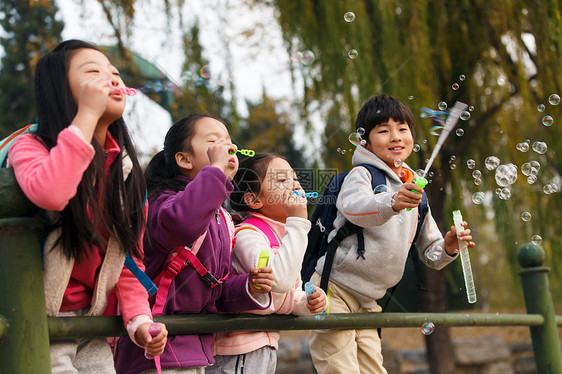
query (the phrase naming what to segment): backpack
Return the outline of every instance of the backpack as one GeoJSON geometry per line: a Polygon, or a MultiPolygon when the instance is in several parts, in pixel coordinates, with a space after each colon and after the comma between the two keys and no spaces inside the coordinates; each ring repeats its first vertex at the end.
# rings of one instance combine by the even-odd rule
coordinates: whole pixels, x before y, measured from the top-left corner
{"type": "MultiPolygon", "coordinates": [[[[347,220],[337,232],[334,238],[328,242],[328,236],[333,229],[333,223],[337,214],[336,201],[344,180],[349,171],[336,175],[332,177],[319,200],[311,218],[312,226],[308,236],[308,242],[301,271],[301,276],[303,283],[309,281],[316,268],[317,262],[322,256],[326,255],[320,286],[327,294],[328,288],[328,282],[336,250],[343,239],[351,235],[356,234],[358,238],[357,259],[364,258],[365,249],[363,232],[361,227],[354,224],[347,220]]],[[[426,290],[421,281],[421,263],[415,245],[428,209],[427,197],[424,191],[418,211],[418,222],[415,235],[408,253],[413,262],[416,275],[418,288],[426,290]]],[[[361,166],[365,168],[370,172],[373,191],[377,194],[376,187],[380,185],[386,185],[385,173],[373,165],[363,164],[361,166]]],[[[395,285],[391,290],[392,294],[396,287],[395,285]]]]}
{"type": "MultiPolygon", "coordinates": [[[[6,167],[7,163],[8,153],[11,146],[19,136],[25,133],[31,133],[36,131],[38,126],[36,122],[35,124],[30,124],[14,132],[7,137],[0,141],[0,167],[6,167]]],[[[145,272],[140,269],[129,252],[127,252],[124,265],[126,266],[145,288],[150,296],[157,292],[157,288],[150,278],[146,274],[145,272]]],[[[46,220],[46,218],[43,210],[39,208],[39,215],[46,220]]],[[[40,251],[43,253],[43,246],[40,251]]],[[[42,245],[44,244],[42,239],[42,245]]],[[[146,203],[146,196],[145,201],[146,203]]]]}

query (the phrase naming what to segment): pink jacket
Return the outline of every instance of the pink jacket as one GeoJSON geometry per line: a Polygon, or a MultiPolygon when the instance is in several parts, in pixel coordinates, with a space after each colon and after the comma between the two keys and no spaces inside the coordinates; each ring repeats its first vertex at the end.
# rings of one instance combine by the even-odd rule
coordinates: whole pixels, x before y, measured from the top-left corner
{"type": "MultiPolygon", "coordinates": [[[[35,136],[28,134],[21,135],[16,141],[9,151],[9,165],[13,167],[16,179],[26,196],[38,207],[46,210],[50,220],[56,219],[59,211],[63,210],[71,198],[75,195],[83,174],[94,157],[94,147],[85,141],[81,131],[73,125],[59,133],[56,145],[49,152],[35,136]]],[[[88,315],[101,315],[105,309],[109,292],[115,288],[125,325],[130,335],[134,333],[139,325],[152,320],[146,291],[137,279],[124,265],[125,254],[121,250],[120,244],[114,239],[110,238],[101,267],[90,271],[99,270],[88,315]]],[[[66,259],[59,246],[54,245],[61,232],[57,230],[47,236],[44,249],[44,281],[47,312],[48,316],[56,316],[59,312],[75,261],[66,259]]],[[[125,179],[132,169],[132,164],[126,153],[123,157],[123,172],[125,179]]],[[[135,259],[140,268],[144,270],[143,260],[135,259]]],[[[142,236],[139,240],[142,249],[142,236]]]]}
{"type": "MultiPolygon", "coordinates": [[[[290,216],[284,224],[257,213],[250,213],[249,216],[255,216],[263,220],[272,229],[280,244],[279,248],[271,247],[266,235],[254,227],[243,222],[238,226],[235,234],[236,240],[232,255],[233,266],[236,272],[240,274],[248,273],[250,269],[256,267],[261,250],[265,249],[271,251],[269,264],[272,268],[275,279],[272,291],[272,302],[269,309],[250,311],[257,314],[283,314],[312,315],[306,307],[307,302],[306,294],[302,289],[302,282],[300,278],[300,270],[307,243],[307,235],[310,228],[310,222],[306,219],[290,216]]],[[[265,346],[270,346],[277,349],[280,335],[278,331],[265,331],[261,332],[241,332],[216,334],[214,350],[216,355],[236,355],[251,352],[265,346]]]]}

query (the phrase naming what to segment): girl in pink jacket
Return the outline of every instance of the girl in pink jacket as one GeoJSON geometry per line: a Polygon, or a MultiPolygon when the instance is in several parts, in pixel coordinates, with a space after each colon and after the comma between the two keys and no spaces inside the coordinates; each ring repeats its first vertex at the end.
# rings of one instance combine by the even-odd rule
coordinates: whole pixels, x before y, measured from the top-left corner
{"type": "MultiPolygon", "coordinates": [[[[148,330],[152,322],[147,292],[134,275],[123,265],[127,253],[131,254],[140,268],[144,270],[142,241],[146,211],[144,178],[122,117],[125,105],[125,95],[114,87],[121,88],[125,86],[116,68],[94,45],[78,40],[69,40],[62,43],[38,62],[35,79],[35,101],[39,126],[35,133],[21,135],[10,149],[8,162],[13,168],[18,183],[27,197],[41,209],[45,210],[48,218],[48,233],[43,250],[46,308],[48,316],[77,316],[102,315],[107,305],[107,296],[114,289],[116,294],[127,330],[132,340],[152,356],[161,355],[166,342],[167,332],[162,324],[160,334],[152,338],[148,330]]],[[[82,338],[51,343],[51,373],[115,373],[112,354],[105,338],[82,338]]]]}
{"type": "MultiPolygon", "coordinates": [[[[294,191],[304,195],[294,171],[286,160],[274,154],[258,153],[253,157],[243,160],[233,181],[234,189],[230,197],[231,206],[234,210],[245,213],[245,221],[238,225],[235,234],[236,241],[232,254],[233,267],[237,273],[244,274],[258,266],[260,255],[269,255],[268,266],[272,267],[275,278],[272,288],[272,302],[270,308],[262,311],[252,311],[260,314],[284,314],[311,315],[323,312],[326,307],[326,296],[320,288],[316,288],[314,293],[307,299],[306,294],[302,289],[300,270],[307,243],[307,236],[310,226],[307,214],[307,204],[305,196],[298,196],[294,191]]],[[[276,351],[280,335],[278,331],[264,331],[262,332],[242,332],[217,334],[214,347],[216,364],[206,368],[206,373],[240,373],[242,367],[244,373],[274,373],[277,361],[276,351]]]]}

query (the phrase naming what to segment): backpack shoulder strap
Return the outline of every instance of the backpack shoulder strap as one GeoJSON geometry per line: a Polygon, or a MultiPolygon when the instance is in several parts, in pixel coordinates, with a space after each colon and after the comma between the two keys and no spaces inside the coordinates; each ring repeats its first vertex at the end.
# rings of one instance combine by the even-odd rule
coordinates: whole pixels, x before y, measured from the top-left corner
{"type": "Polygon", "coordinates": [[[365,168],[370,172],[371,176],[371,182],[373,190],[378,186],[382,184],[386,184],[386,177],[384,172],[380,169],[372,165],[368,164],[362,164],[357,166],[361,166],[365,168]]]}
{"type": "Polygon", "coordinates": [[[35,122],[34,124],[30,124],[14,132],[7,137],[0,141],[0,167],[4,167],[8,155],[9,149],[15,141],[19,135],[29,132],[33,132],[37,130],[38,125],[35,122]]]}
{"type": "Polygon", "coordinates": [[[253,226],[256,228],[266,237],[270,244],[270,247],[275,247],[279,248],[280,246],[279,240],[269,225],[263,220],[256,216],[252,216],[241,223],[253,226]]]}
{"type": "Polygon", "coordinates": [[[220,213],[222,216],[223,220],[227,226],[229,238],[230,247],[230,251],[231,253],[234,247],[235,239],[234,230],[235,232],[234,224],[232,218],[232,217],[225,208],[221,206],[220,209],[220,213]]]}

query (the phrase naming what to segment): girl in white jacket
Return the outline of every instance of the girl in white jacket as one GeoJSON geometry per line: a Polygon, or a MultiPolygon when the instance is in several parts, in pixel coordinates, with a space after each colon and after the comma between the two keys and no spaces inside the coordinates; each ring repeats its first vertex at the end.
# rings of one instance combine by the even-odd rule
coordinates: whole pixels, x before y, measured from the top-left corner
{"type": "MultiPolygon", "coordinates": [[[[295,193],[304,194],[294,171],[286,160],[277,155],[266,153],[258,153],[254,157],[243,160],[233,181],[234,189],[230,197],[230,202],[233,209],[245,214],[245,220],[237,226],[235,233],[236,240],[232,255],[233,266],[235,271],[241,275],[258,266],[260,255],[269,255],[268,266],[272,267],[275,278],[272,290],[272,302],[269,309],[255,312],[262,314],[282,314],[311,315],[323,312],[326,307],[326,296],[320,288],[316,288],[314,293],[307,299],[306,294],[302,289],[300,270],[307,243],[307,235],[311,225],[307,217],[306,198],[295,193]]],[[[217,334],[215,341],[215,365],[206,368],[206,373],[240,373],[243,366],[243,373],[274,373],[277,361],[276,352],[280,334],[274,330],[261,332],[244,332],[217,334]]]]}

